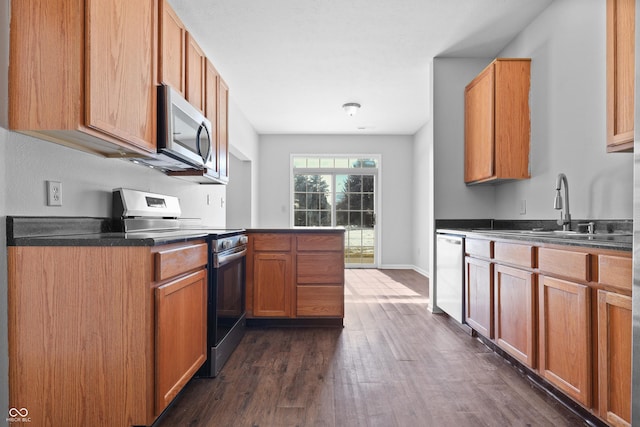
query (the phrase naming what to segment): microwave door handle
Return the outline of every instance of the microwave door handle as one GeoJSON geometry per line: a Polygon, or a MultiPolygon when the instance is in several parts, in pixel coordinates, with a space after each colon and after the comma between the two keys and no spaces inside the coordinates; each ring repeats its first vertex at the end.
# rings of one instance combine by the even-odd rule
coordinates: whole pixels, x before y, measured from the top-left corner
{"type": "Polygon", "coordinates": [[[204,164],[206,164],[210,156],[210,148],[207,152],[206,159],[205,157],[202,153],[200,142],[200,136],[202,132],[203,128],[205,132],[207,137],[207,141],[210,141],[210,136],[207,128],[204,122],[199,126],[196,136],[196,144],[198,152],[198,153],[203,160],[204,164]]]}

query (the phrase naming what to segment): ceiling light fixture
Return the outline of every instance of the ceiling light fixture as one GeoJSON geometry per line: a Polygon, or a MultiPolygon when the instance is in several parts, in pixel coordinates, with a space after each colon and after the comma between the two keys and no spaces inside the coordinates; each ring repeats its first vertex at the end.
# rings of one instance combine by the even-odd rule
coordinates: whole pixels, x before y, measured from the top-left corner
{"type": "Polygon", "coordinates": [[[359,103],[344,103],[342,107],[346,113],[346,114],[350,116],[354,116],[357,113],[361,106],[359,103]]]}

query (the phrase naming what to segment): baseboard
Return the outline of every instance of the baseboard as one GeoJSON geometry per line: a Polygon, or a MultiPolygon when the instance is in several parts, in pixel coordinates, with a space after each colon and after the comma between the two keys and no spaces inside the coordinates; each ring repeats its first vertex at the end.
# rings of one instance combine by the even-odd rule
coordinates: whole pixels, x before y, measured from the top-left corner
{"type": "Polygon", "coordinates": [[[428,272],[414,265],[391,264],[387,264],[385,265],[380,265],[378,268],[382,270],[387,269],[393,269],[412,270],[418,273],[427,278],[431,278],[428,272]]]}

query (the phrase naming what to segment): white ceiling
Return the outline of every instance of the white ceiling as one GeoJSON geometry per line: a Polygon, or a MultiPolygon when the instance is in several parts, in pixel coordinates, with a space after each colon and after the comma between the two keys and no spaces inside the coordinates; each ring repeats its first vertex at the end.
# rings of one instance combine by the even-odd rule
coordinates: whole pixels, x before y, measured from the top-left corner
{"type": "Polygon", "coordinates": [[[430,118],[429,103],[430,61],[435,56],[459,57],[464,56],[492,58],[553,0],[168,0],[230,87],[231,97],[258,133],[341,134],[413,134],[430,118]],[[363,106],[355,116],[349,118],[340,107],[347,102],[358,102],[363,106]]]}

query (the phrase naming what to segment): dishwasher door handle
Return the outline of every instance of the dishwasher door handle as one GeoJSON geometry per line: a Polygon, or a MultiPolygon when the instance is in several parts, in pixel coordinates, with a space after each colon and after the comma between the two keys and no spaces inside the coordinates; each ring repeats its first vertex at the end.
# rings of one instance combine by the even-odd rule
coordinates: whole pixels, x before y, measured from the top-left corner
{"type": "Polygon", "coordinates": [[[438,240],[453,244],[460,245],[462,244],[462,239],[458,238],[450,238],[438,236],[438,240]]]}

